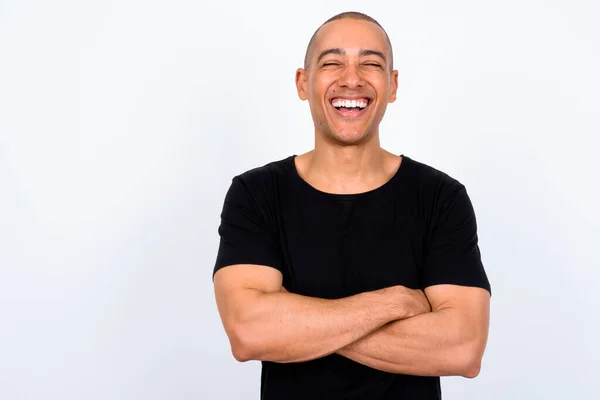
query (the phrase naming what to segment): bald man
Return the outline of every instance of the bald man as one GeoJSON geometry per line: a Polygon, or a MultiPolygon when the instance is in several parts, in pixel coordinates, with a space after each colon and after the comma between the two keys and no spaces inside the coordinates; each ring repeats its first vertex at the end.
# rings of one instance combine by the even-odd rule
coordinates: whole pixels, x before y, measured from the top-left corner
{"type": "Polygon", "coordinates": [[[441,399],[440,376],[477,377],[488,336],[491,288],[480,258],[475,214],[464,185],[447,174],[408,157],[389,152],[380,147],[379,128],[388,104],[395,101],[399,74],[394,68],[390,39],[379,23],[365,14],[350,12],[330,18],[315,32],[308,46],[304,66],[295,72],[299,99],[308,101],[314,123],[315,147],[305,154],[290,156],[235,176],[225,197],[219,230],[220,243],[213,275],[217,306],[235,358],[239,361],[258,360],[262,361],[261,400],[323,399],[420,400],[441,399]]]}

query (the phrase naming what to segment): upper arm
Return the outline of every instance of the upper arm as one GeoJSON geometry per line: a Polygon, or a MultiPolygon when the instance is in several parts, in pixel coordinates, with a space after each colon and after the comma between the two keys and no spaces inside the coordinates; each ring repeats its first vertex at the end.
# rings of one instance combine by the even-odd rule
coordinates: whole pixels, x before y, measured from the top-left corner
{"type": "Polygon", "coordinates": [[[481,288],[446,284],[429,286],[425,289],[425,293],[430,303],[433,312],[445,309],[454,309],[464,317],[466,322],[474,329],[477,329],[480,333],[487,332],[487,327],[489,323],[490,305],[490,293],[486,290],[481,288]]]}
{"type": "Polygon", "coordinates": [[[244,307],[251,307],[253,297],[262,293],[277,292],[281,290],[282,282],[282,274],[276,269],[267,266],[246,264],[238,264],[225,267],[218,270],[214,276],[214,290],[218,310],[226,331],[230,334],[234,324],[244,317],[244,307]]]}
{"type": "Polygon", "coordinates": [[[267,190],[258,190],[264,179],[262,175],[234,177],[225,197],[221,214],[221,221],[218,231],[220,238],[219,246],[213,272],[214,289],[217,306],[225,328],[231,339],[232,330],[251,311],[257,295],[280,290],[283,279],[282,270],[283,263],[279,246],[274,230],[269,222],[271,219],[268,214],[270,197],[267,190]]]}
{"type": "Polygon", "coordinates": [[[466,345],[469,350],[468,352],[476,363],[480,361],[485,349],[487,342],[489,329],[490,311],[490,293],[484,288],[442,284],[431,286],[425,289],[425,293],[432,307],[432,312],[450,312],[456,328],[456,332],[458,341],[466,345]]]}
{"type": "Polygon", "coordinates": [[[484,269],[478,244],[477,225],[473,207],[465,187],[456,181],[447,181],[440,190],[438,203],[434,209],[429,235],[424,268],[424,290],[433,310],[451,314],[459,342],[468,344],[476,358],[482,356],[486,344],[489,328],[491,287],[484,269]]]}
{"type": "Polygon", "coordinates": [[[478,241],[477,222],[473,207],[465,187],[456,181],[444,184],[437,195],[438,200],[433,208],[425,249],[425,260],[423,268],[423,288],[439,285],[455,285],[463,287],[477,287],[491,293],[491,287],[482,262],[478,241]]]}
{"type": "Polygon", "coordinates": [[[252,183],[240,177],[235,177],[232,182],[226,194],[221,214],[221,222],[218,229],[220,240],[213,272],[213,279],[218,271],[223,268],[235,265],[255,265],[271,267],[283,271],[283,260],[277,238],[273,228],[269,222],[273,219],[268,216],[270,196],[263,190],[251,192],[252,183]]]}

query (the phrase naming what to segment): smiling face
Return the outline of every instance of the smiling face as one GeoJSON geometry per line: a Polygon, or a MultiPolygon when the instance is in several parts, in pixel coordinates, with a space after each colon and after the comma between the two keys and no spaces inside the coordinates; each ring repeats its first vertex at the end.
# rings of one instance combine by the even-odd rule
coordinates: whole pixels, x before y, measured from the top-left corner
{"type": "Polygon", "coordinates": [[[396,100],[397,82],[398,72],[391,69],[391,55],[386,36],[382,29],[375,24],[367,21],[347,18],[330,22],[321,27],[315,38],[314,46],[307,68],[297,69],[296,80],[299,98],[309,102],[317,136],[341,144],[358,144],[379,134],[379,125],[385,113],[388,104],[396,100]]]}

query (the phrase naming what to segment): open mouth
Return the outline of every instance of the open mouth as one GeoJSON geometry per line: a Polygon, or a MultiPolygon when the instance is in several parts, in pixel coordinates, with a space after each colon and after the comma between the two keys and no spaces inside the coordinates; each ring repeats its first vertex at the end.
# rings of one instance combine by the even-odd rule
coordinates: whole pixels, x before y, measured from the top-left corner
{"type": "Polygon", "coordinates": [[[332,106],[337,112],[340,115],[346,117],[355,117],[360,116],[371,103],[371,99],[367,98],[357,98],[351,99],[339,98],[335,98],[330,101],[332,106]]]}

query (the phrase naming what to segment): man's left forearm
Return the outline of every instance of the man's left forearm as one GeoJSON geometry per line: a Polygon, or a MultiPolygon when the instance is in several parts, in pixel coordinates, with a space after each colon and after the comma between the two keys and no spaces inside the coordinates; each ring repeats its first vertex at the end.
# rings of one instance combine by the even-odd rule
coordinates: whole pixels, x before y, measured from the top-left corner
{"type": "Polygon", "coordinates": [[[447,308],[392,322],[359,340],[341,349],[336,353],[373,368],[393,373],[424,376],[462,376],[471,378],[478,375],[483,354],[487,339],[487,327],[477,327],[469,323],[468,316],[462,315],[457,309],[447,308]]]}

